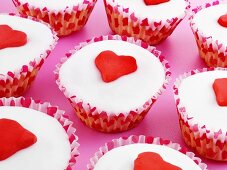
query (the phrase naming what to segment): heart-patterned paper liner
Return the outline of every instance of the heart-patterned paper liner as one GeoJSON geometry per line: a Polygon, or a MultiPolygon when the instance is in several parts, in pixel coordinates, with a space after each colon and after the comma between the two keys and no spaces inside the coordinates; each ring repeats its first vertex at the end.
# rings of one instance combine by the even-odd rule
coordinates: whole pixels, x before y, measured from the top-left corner
{"type": "Polygon", "coordinates": [[[153,21],[148,18],[142,18],[138,17],[135,13],[128,8],[126,8],[126,9],[119,5],[113,0],[104,0],[105,7],[109,24],[110,27],[113,32],[117,34],[130,37],[134,37],[142,40],[146,42],[151,45],[155,45],[160,43],[165,40],[168,36],[170,36],[175,29],[178,25],[184,18],[186,16],[187,12],[190,7],[190,4],[188,0],[185,0],[186,4],[185,9],[185,13],[181,16],[180,16],[173,18],[170,15],[170,18],[166,20],[157,21],[153,21]]]}
{"type": "Polygon", "coordinates": [[[44,62],[56,45],[58,40],[58,38],[55,32],[51,29],[49,25],[43,22],[31,17],[13,14],[11,13],[7,15],[15,16],[23,18],[32,20],[36,22],[39,22],[48,26],[52,31],[53,37],[53,41],[49,48],[34,59],[29,63],[25,63],[21,68],[22,69],[13,70],[9,70],[6,75],[0,74],[0,97],[10,97],[12,96],[17,97],[22,95],[31,85],[33,81],[34,81],[37,74],[44,62]]]}
{"type": "Polygon", "coordinates": [[[65,170],[72,170],[72,166],[76,163],[76,157],[79,156],[78,148],[79,146],[78,140],[78,136],[75,134],[76,130],[73,126],[73,122],[69,120],[67,115],[65,115],[65,111],[61,110],[56,106],[52,106],[50,103],[46,102],[42,102],[38,100],[34,100],[31,98],[18,97],[20,98],[9,97],[11,98],[0,98],[0,107],[3,106],[22,107],[33,109],[39,111],[44,113],[42,114],[46,114],[54,118],[61,124],[65,131],[67,133],[71,148],[71,157],[65,170]]]}
{"type": "Polygon", "coordinates": [[[193,70],[189,72],[185,73],[177,78],[173,88],[174,90],[174,96],[177,109],[182,136],[186,144],[196,151],[201,155],[207,158],[220,161],[227,161],[227,128],[225,132],[221,130],[217,131],[212,130],[207,128],[205,124],[200,124],[191,117],[189,115],[184,105],[182,105],[180,97],[178,93],[181,82],[188,77],[195,74],[203,72],[207,72],[217,70],[223,70],[227,71],[227,69],[225,68],[203,68],[205,69],[201,69],[193,70]]]}
{"type": "Polygon", "coordinates": [[[191,152],[188,152],[186,148],[181,147],[179,144],[171,142],[170,140],[166,140],[158,137],[147,136],[141,135],[139,136],[135,135],[131,135],[133,136],[126,137],[122,137],[118,139],[115,139],[110,142],[107,143],[103,146],[98,149],[100,150],[96,152],[92,158],[90,158],[90,161],[86,168],[89,170],[94,170],[95,166],[101,157],[105,155],[107,152],[112,150],[112,149],[127,145],[140,143],[145,144],[153,144],[157,145],[166,146],[173,149],[178,151],[186,155],[196,163],[201,169],[202,170],[207,170],[207,165],[203,163],[202,162],[200,158],[196,157],[195,158],[195,154],[191,152]]]}
{"type": "Polygon", "coordinates": [[[148,112],[153,104],[166,88],[170,79],[171,74],[168,63],[161,54],[161,52],[156,50],[156,48],[148,45],[148,44],[140,40],[137,40],[132,37],[121,36],[117,35],[110,35],[104,36],[96,37],[81,44],[75,47],[74,50],[66,54],[66,57],[62,58],[60,63],[56,67],[55,74],[56,82],[59,88],[70,102],[74,109],[77,115],[81,120],[83,122],[89,127],[97,130],[102,132],[113,133],[124,131],[131,129],[144,119],[145,116],[148,112]],[[165,81],[164,83],[157,93],[153,96],[140,107],[136,109],[123,114],[121,113],[111,114],[99,109],[94,106],[92,106],[88,103],[85,102],[81,99],[76,97],[76,94],[71,94],[64,86],[61,82],[59,78],[59,72],[61,67],[67,59],[71,57],[75,53],[82,48],[87,45],[96,42],[103,41],[105,40],[117,40],[126,41],[140,46],[145,49],[149,51],[153,54],[159,59],[163,66],[165,71],[165,81]]]}
{"type": "Polygon", "coordinates": [[[97,1],[98,0],[83,0],[81,3],[75,2],[75,6],[71,7],[72,8],[67,7],[63,10],[59,11],[49,9],[46,7],[41,9],[41,8],[37,6],[33,6],[33,5],[28,3],[24,3],[19,0],[12,0],[17,9],[21,14],[34,17],[50,24],[53,29],[57,32],[58,36],[65,36],[70,34],[73,32],[81,30],[84,27],[87,22],[90,15],[97,1]]]}
{"type": "Polygon", "coordinates": [[[226,46],[223,44],[212,38],[212,35],[208,36],[206,36],[200,31],[198,27],[194,22],[193,20],[195,15],[200,11],[206,8],[210,8],[209,7],[218,5],[222,3],[222,1],[218,0],[215,1],[211,3],[207,3],[192,10],[192,13],[190,17],[189,16],[190,23],[198,48],[200,57],[204,60],[207,66],[212,67],[227,67],[227,46],[226,46]]]}

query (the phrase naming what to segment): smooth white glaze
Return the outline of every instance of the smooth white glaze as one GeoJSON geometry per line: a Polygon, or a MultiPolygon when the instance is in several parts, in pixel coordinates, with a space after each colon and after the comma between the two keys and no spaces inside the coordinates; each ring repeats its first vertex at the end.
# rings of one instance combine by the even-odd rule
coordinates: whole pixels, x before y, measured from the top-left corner
{"type": "Polygon", "coordinates": [[[5,118],[14,120],[21,124],[24,128],[30,131],[37,136],[37,142],[30,147],[22,150],[18,152],[4,161],[0,161],[0,169],[3,170],[14,170],[12,169],[21,170],[62,170],[66,168],[70,159],[71,153],[70,145],[67,134],[59,122],[55,119],[49,116],[44,113],[31,109],[20,107],[16,107],[2,106],[0,109],[0,119],[5,118]]]}
{"type": "Polygon", "coordinates": [[[19,2],[26,3],[27,3],[32,6],[37,7],[41,9],[45,8],[45,7],[50,10],[61,11],[65,10],[67,8],[72,9],[74,5],[75,6],[84,2],[84,0],[19,0],[19,2]]]}
{"type": "Polygon", "coordinates": [[[148,51],[137,45],[117,40],[107,40],[104,41],[93,43],[84,47],[78,51],[65,62],[60,69],[59,74],[60,83],[65,87],[71,96],[75,96],[79,99],[102,111],[106,111],[110,114],[114,114],[125,113],[142,106],[153,96],[157,93],[162,86],[165,80],[165,70],[158,58],[148,51]],[[111,50],[120,55],[131,55],[137,60],[138,70],[128,75],[120,77],[120,78],[110,83],[106,83],[101,79],[101,75],[94,62],[99,53],[106,50],[111,50]]]}
{"type": "Polygon", "coordinates": [[[131,1],[125,0],[107,0],[108,3],[113,4],[113,2],[124,8],[129,8],[129,11],[135,13],[136,17],[138,17],[142,19],[147,18],[150,20],[154,21],[158,21],[162,20],[166,21],[167,19],[171,19],[177,17],[183,17],[185,14],[185,10],[187,5],[185,1],[186,0],[170,0],[169,2],[163,3],[156,5],[149,5],[147,6],[144,2],[144,0],[129,0],[131,1]]]}
{"type": "Polygon", "coordinates": [[[227,28],[223,27],[224,26],[219,25],[218,21],[219,17],[225,14],[227,14],[227,4],[220,4],[222,5],[218,5],[210,7],[209,7],[198,12],[194,17],[193,21],[200,32],[206,37],[212,37],[214,42],[215,41],[217,40],[218,42],[227,46],[227,28]]]}
{"type": "Polygon", "coordinates": [[[99,159],[95,166],[94,170],[133,170],[134,168],[134,161],[140,153],[145,152],[155,152],[159,154],[163,159],[164,160],[185,170],[201,170],[201,168],[191,159],[187,156],[181,153],[180,152],[166,146],[157,145],[153,144],[130,144],[132,145],[128,145],[116,148],[110,151],[109,151],[103,156],[99,159]]]}
{"type": "Polygon", "coordinates": [[[206,125],[206,129],[214,131],[219,131],[221,128],[224,134],[227,130],[227,125],[226,121],[227,115],[227,107],[223,107],[219,106],[216,100],[216,97],[212,86],[216,78],[227,78],[227,71],[208,71],[210,72],[205,72],[196,74],[192,76],[185,78],[181,83],[179,87],[179,92],[180,104],[181,106],[185,106],[188,117],[193,117],[193,122],[198,123],[200,127],[206,125]]]}
{"type": "Polygon", "coordinates": [[[23,65],[27,65],[36,58],[38,57],[47,50],[49,50],[54,41],[54,38],[52,32],[46,25],[27,19],[22,18],[17,16],[10,16],[6,14],[0,14],[0,25],[8,25],[12,28],[16,30],[22,31],[26,33],[28,38],[28,41],[26,45],[18,47],[0,49],[0,74],[6,75],[8,71],[14,72],[15,70],[19,70],[21,69],[23,65]]]}

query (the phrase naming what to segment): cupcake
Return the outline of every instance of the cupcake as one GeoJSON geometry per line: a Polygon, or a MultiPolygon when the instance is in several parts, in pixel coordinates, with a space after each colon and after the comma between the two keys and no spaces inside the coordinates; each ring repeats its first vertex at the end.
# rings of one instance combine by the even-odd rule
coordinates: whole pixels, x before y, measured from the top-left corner
{"type": "Polygon", "coordinates": [[[206,65],[210,67],[227,67],[227,41],[226,37],[227,33],[227,4],[225,3],[220,4],[219,1],[216,1],[211,4],[208,3],[203,6],[200,6],[193,10],[193,15],[190,17],[191,27],[195,37],[201,58],[205,61],[206,65]]]}
{"type": "Polygon", "coordinates": [[[20,96],[25,92],[34,80],[38,72],[45,60],[48,56],[53,48],[54,48],[57,41],[57,38],[54,32],[46,25],[42,23],[36,21],[32,18],[24,18],[20,16],[16,16],[12,14],[0,14],[0,78],[0,97],[20,96]]]}
{"type": "Polygon", "coordinates": [[[189,4],[187,0],[158,0],[154,1],[146,0],[133,0],[129,1],[125,0],[104,0],[107,16],[110,27],[114,33],[122,35],[131,36],[136,38],[141,39],[151,45],[157,44],[161,42],[171,35],[174,30],[181,21],[186,15],[186,11],[189,7],[189,4]]]}
{"type": "Polygon", "coordinates": [[[90,162],[87,166],[87,170],[105,170],[107,169],[118,170],[122,169],[127,170],[168,170],[206,170],[206,164],[202,163],[200,159],[194,156],[195,154],[186,150],[179,145],[168,140],[164,140],[160,138],[156,138],[149,136],[144,136],[131,136],[127,138],[122,138],[116,139],[111,142],[105,144],[105,146],[101,147],[90,160],[90,162]]]}
{"type": "Polygon", "coordinates": [[[72,122],[68,120],[64,114],[64,111],[60,110],[56,106],[52,106],[48,103],[43,103],[35,101],[30,98],[14,98],[0,98],[0,103],[0,169],[3,170],[15,169],[15,165],[17,170],[56,170],[71,169],[73,164],[75,164],[75,159],[78,155],[78,148],[77,137],[75,134],[75,128],[72,127],[72,122]]]}
{"type": "Polygon", "coordinates": [[[210,159],[222,161],[227,161],[227,136],[226,138],[227,130],[226,122],[227,100],[227,93],[226,89],[227,81],[227,70],[218,68],[216,69],[211,69],[195,70],[185,74],[179,77],[176,81],[174,89],[175,97],[179,118],[180,125],[183,137],[186,143],[200,154],[210,159]]]}
{"type": "Polygon", "coordinates": [[[71,103],[80,119],[88,126],[102,132],[118,132],[127,130],[133,128],[142,120],[158,97],[166,87],[170,74],[168,65],[166,61],[156,49],[139,40],[132,38],[122,37],[117,35],[113,36],[103,36],[94,38],[76,47],[74,51],[68,53],[58,66],[55,72],[56,76],[56,81],[60,89],[65,95],[71,103]]]}
{"type": "Polygon", "coordinates": [[[14,3],[17,8],[18,11],[22,14],[34,17],[42,20],[50,24],[58,34],[59,36],[63,36],[68,35],[75,31],[78,31],[83,28],[83,27],[86,23],[94,7],[97,0],[59,0],[55,1],[47,0],[13,0],[14,3]]]}

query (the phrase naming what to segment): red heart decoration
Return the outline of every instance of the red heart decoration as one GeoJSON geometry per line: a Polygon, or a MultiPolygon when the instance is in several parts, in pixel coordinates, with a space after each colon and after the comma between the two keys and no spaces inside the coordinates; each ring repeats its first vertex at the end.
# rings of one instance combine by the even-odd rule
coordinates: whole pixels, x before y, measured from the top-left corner
{"type": "Polygon", "coordinates": [[[27,42],[27,36],[24,32],[16,30],[13,30],[10,26],[6,25],[0,25],[0,49],[3,49],[9,47],[17,47],[25,45],[27,42]]]}
{"type": "Polygon", "coordinates": [[[8,158],[17,152],[28,147],[29,147],[35,143],[36,143],[37,139],[35,135],[29,131],[25,129],[17,122],[13,120],[7,119],[0,119],[0,161],[2,161],[8,158]]]}
{"type": "Polygon", "coordinates": [[[182,170],[182,169],[176,166],[164,161],[161,156],[157,153],[151,152],[146,152],[139,154],[137,158],[134,162],[134,170],[182,170]]]}
{"type": "Polygon", "coordinates": [[[226,89],[227,85],[227,78],[222,78],[220,79],[216,79],[213,84],[213,88],[216,96],[216,100],[219,105],[222,106],[227,106],[227,87],[226,89]]]}
{"type": "Polygon", "coordinates": [[[222,26],[227,28],[227,14],[224,14],[226,15],[222,15],[218,20],[218,23],[222,26]]]}
{"type": "Polygon", "coordinates": [[[119,56],[112,51],[103,51],[96,57],[95,62],[96,66],[100,72],[103,80],[105,83],[111,82],[121,77],[122,76],[129,74],[136,71],[137,70],[137,66],[136,59],[130,56],[119,56]]]}
{"type": "Polygon", "coordinates": [[[148,5],[156,5],[170,1],[171,0],[144,0],[145,4],[148,5]]]}

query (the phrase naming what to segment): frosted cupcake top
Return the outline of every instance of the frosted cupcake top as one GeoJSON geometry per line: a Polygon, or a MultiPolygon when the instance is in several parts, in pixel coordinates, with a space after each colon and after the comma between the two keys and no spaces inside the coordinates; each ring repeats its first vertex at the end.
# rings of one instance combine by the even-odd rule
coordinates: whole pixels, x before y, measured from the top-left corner
{"type": "Polygon", "coordinates": [[[50,10],[54,10],[59,11],[67,9],[65,8],[70,8],[70,9],[79,4],[84,2],[84,0],[56,0],[54,1],[50,0],[19,0],[19,2],[23,3],[27,3],[32,6],[37,7],[41,9],[46,8],[50,10]]]}
{"type": "MultiPolygon", "coordinates": [[[[213,131],[217,132],[221,129],[224,134],[227,130],[226,117],[227,119],[227,106],[220,106],[217,101],[215,92],[213,88],[213,85],[216,79],[227,78],[227,71],[221,70],[214,70],[216,71],[211,71],[199,73],[196,74],[183,79],[179,87],[179,91],[180,105],[185,107],[186,112],[189,118],[193,118],[192,121],[197,124],[201,127],[205,125],[207,129],[213,131]]],[[[225,91],[220,91],[221,94],[226,94],[225,91]]],[[[224,89],[218,88],[222,90],[224,89]]]]}
{"type": "MultiPolygon", "coordinates": [[[[53,34],[50,28],[44,24],[27,19],[16,16],[12,16],[5,14],[0,14],[0,26],[2,26],[6,25],[10,27],[14,30],[20,31],[26,34],[27,36],[27,40],[26,44],[18,46],[19,47],[11,47],[0,49],[0,74],[6,75],[8,71],[14,72],[16,70],[21,70],[22,66],[25,65],[29,65],[30,62],[34,61],[34,59],[40,57],[40,55],[46,52],[46,50],[49,50],[51,45],[55,42],[53,34]]],[[[9,33],[9,37],[6,37],[6,41],[11,38],[9,33]]],[[[2,43],[1,41],[0,44],[2,43]]]]}
{"type": "Polygon", "coordinates": [[[136,17],[138,17],[142,19],[148,18],[150,20],[155,21],[159,21],[163,20],[165,21],[168,19],[176,18],[177,17],[181,17],[185,15],[185,11],[187,4],[185,1],[186,0],[171,0],[167,2],[162,3],[155,5],[146,5],[144,1],[145,0],[129,0],[131,1],[125,0],[105,0],[107,1],[107,3],[111,4],[115,3],[124,8],[129,8],[130,13],[131,12],[134,12],[136,17]]]}
{"type": "Polygon", "coordinates": [[[105,41],[96,42],[85,46],[70,57],[61,67],[59,71],[59,78],[60,82],[71,96],[75,96],[79,99],[100,111],[104,111],[111,114],[122,113],[126,113],[141,107],[160,90],[165,81],[165,70],[162,64],[156,56],[144,48],[128,42],[117,40],[103,40],[105,41]],[[107,50],[110,50],[116,54],[118,59],[124,55],[133,57],[136,61],[137,69],[129,74],[120,77],[115,80],[108,83],[103,81],[101,73],[97,67],[95,62],[98,55],[102,52],[107,50]]]}
{"type": "MultiPolygon", "coordinates": [[[[110,169],[117,170],[134,170],[134,162],[140,153],[147,152],[152,152],[157,153],[161,156],[164,161],[178,167],[176,170],[182,169],[183,170],[201,170],[201,168],[191,159],[187,156],[178,151],[175,150],[166,146],[162,146],[153,144],[130,144],[132,145],[127,145],[115,148],[109,151],[103,156],[99,159],[95,166],[94,170],[106,170],[112,168],[110,169]]],[[[157,165],[157,160],[154,165],[152,166],[157,165]]],[[[151,160],[150,163],[152,164],[151,160]]]]}
{"type": "Polygon", "coordinates": [[[28,130],[36,136],[37,140],[33,145],[17,152],[8,158],[4,160],[0,161],[0,169],[3,170],[15,169],[15,164],[17,170],[62,170],[66,168],[71,157],[71,153],[70,144],[68,138],[68,136],[65,131],[61,125],[56,119],[36,110],[20,107],[0,106],[0,120],[4,118],[16,121],[24,128],[28,130]]]}
{"type": "Polygon", "coordinates": [[[223,45],[227,46],[227,38],[226,40],[227,32],[227,28],[222,26],[218,23],[219,18],[223,15],[227,14],[227,4],[219,4],[221,5],[217,5],[213,6],[203,9],[196,14],[193,19],[193,22],[200,32],[206,37],[213,37],[211,38],[215,41],[217,40],[219,44],[225,44],[223,45]]]}

